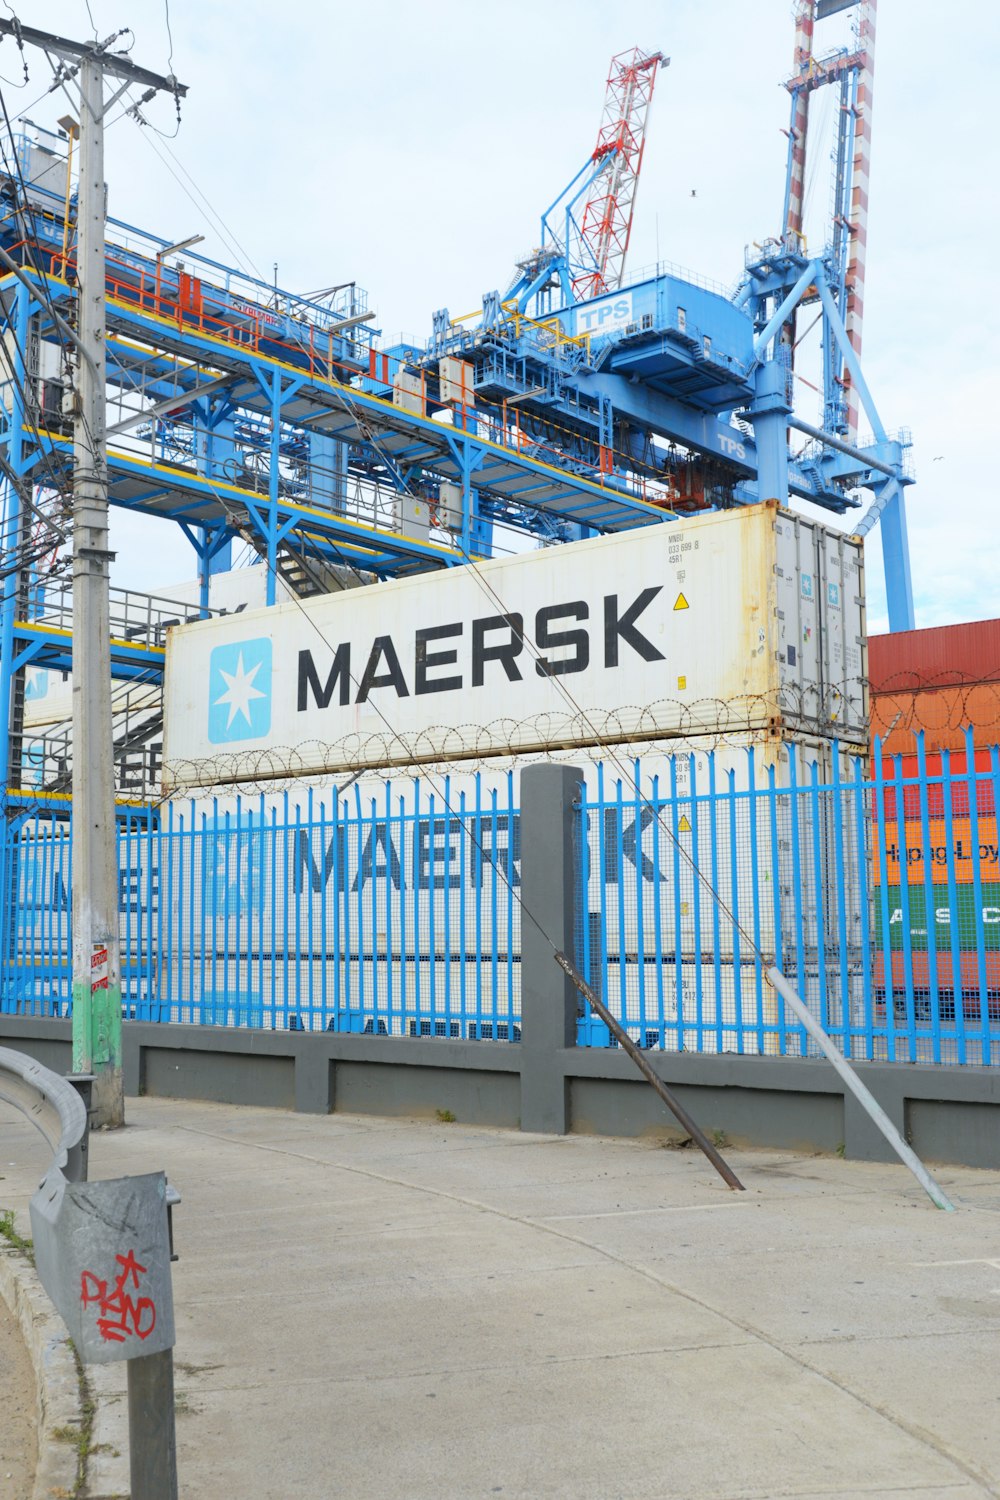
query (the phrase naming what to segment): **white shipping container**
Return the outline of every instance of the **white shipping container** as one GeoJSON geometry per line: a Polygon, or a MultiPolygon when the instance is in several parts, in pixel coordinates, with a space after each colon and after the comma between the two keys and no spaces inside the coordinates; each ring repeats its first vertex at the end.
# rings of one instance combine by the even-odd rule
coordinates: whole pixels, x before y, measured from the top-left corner
{"type": "Polygon", "coordinates": [[[770,503],[525,554],[240,617],[194,623],[169,632],[165,687],[165,790],[280,776],[290,768],[305,774],[646,739],[763,730],[867,742],[867,703],[862,545],[770,503]]]}
{"type": "MultiPolygon", "coordinates": [[[[811,789],[830,786],[833,753],[830,743],[757,735],[712,748],[702,740],[658,742],[616,749],[613,760],[575,751],[486,762],[478,775],[460,765],[354,780],[338,797],[332,786],[295,779],[282,792],[242,797],[228,789],[212,799],[175,797],[163,816],[174,831],[197,829],[206,844],[188,855],[200,893],[192,907],[188,878],[177,863],[169,888],[177,943],[194,951],[344,949],[358,953],[426,952],[432,940],[474,938],[478,953],[519,951],[520,829],[508,811],[520,803],[518,773],[525,765],[560,761],[581,767],[588,805],[586,912],[592,948],[639,965],[657,954],[747,959],[751,948],[711,899],[710,881],[746,931],[772,957],[795,950],[800,937],[809,951],[839,943],[842,930],[852,951],[859,946],[862,920],[857,869],[866,852],[857,846],[855,805],[842,793],[840,833],[835,832],[835,794],[811,789]],[[350,828],[346,838],[335,831],[334,802],[350,828]],[[636,754],[639,758],[638,791],[633,780],[636,754]],[[838,882],[835,868],[838,858],[846,875],[838,882]]],[[[841,782],[851,781],[855,757],[842,751],[841,782]]]]}
{"type": "MultiPolygon", "coordinates": [[[[26,672],[24,723],[26,729],[68,722],[72,719],[72,673],[29,667],[26,672]]],[[[267,568],[262,563],[211,575],[210,583],[210,607],[229,616],[265,607],[267,568]]],[[[152,621],[169,622],[171,605],[177,605],[177,620],[182,621],[191,613],[196,614],[200,603],[200,580],[194,579],[166,585],[152,596],[152,621]]],[[[129,690],[130,704],[137,706],[145,699],[151,706],[160,702],[160,686],[134,684],[129,690]]],[[[276,582],[277,599],[284,603],[292,596],[280,577],[276,582]]],[[[134,608],[141,616],[143,594],[133,594],[134,608]]],[[[122,689],[122,683],[113,684],[113,709],[115,697],[122,689]]],[[[112,636],[117,632],[113,623],[112,636]]]]}

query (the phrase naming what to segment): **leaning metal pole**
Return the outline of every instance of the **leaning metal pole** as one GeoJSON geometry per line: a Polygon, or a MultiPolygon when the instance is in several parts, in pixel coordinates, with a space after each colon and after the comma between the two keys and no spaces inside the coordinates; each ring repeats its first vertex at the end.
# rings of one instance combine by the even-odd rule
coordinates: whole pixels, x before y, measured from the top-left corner
{"type": "Polygon", "coordinates": [[[92,54],[82,57],[79,77],[81,94],[77,256],[79,352],[74,406],[72,883],[73,1011],[73,1071],[93,1074],[92,1116],[95,1126],[118,1126],[124,1124],[116,836],[113,771],[109,600],[108,491],[105,422],[105,224],[103,63],[92,54]]]}
{"type": "Polygon", "coordinates": [[[744,1186],[684,1107],[653,1069],[641,1050],[564,953],[555,951],[554,958],[636,1066],[729,1187],[737,1191],[745,1191],[744,1186]]]}

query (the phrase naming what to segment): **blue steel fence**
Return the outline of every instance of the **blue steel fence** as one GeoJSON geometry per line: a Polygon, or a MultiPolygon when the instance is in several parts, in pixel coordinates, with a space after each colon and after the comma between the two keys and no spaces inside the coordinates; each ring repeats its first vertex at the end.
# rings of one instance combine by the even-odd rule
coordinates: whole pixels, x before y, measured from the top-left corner
{"type": "MultiPolygon", "coordinates": [[[[358,786],[338,796],[201,802],[166,806],[155,824],[127,820],[119,826],[119,900],[124,1014],[134,1020],[519,1041],[520,909],[517,899],[519,826],[512,775],[487,789],[481,778],[454,794],[447,779],[436,793],[414,781],[398,796],[389,782],[378,797],[363,796],[358,786]]],[[[0,1009],[21,1014],[64,1015],[70,1013],[70,825],[37,814],[8,832],[6,858],[13,901],[0,986],[0,1009]]]]}
{"type": "MultiPolygon", "coordinates": [[[[1000,1062],[1000,877],[996,813],[1000,750],[975,750],[970,730],[964,752],[928,756],[919,736],[912,755],[885,757],[877,740],[870,760],[831,747],[824,753],[788,749],[776,757],[754,750],[679,757],[596,770],[580,813],[585,875],[580,884],[577,929],[582,972],[640,1045],[675,1050],[806,1056],[817,1051],[767,982],[764,970],[776,963],[847,1055],[856,1059],[989,1065],[1000,1062]]],[[[611,1039],[598,1019],[581,1022],[581,1042],[606,1047],[611,1039]]]]}
{"type": "MultiPolygon", "coordinates": [[[[919,737],[910,756],[861,758],[837,751],[736,749],[589,766],[579,815],[578,958],[586,977],[643,1047],[807,1056],[812,1046],[765,981],[765,966],[777,962],[848,1056],[861,1059],[990,1064],[1000,1062],[1000,873],[996,812],[1000,750],[974,748],[970,731],[963,753],[928,756],[919,737]]],[[[174,1022],[519,1041],[521,829],[514,776],[479,774],[433,784],[402,777],[373,792],[356,784],[342,792],[168,804],[155,819],[129,818],[119,828],[119,896],[125,1016],[174,1022]]],[[[6,903],[0,966],[0,1010],[18,1014],[67,1015],[70,1002],[71,829],[66,822],[37,811],[8,825],[0,854],[6,903]]],[[[580,1024],[581,1045],[608,1046],[606,1029],[588,1015],[580,1024]]]]}

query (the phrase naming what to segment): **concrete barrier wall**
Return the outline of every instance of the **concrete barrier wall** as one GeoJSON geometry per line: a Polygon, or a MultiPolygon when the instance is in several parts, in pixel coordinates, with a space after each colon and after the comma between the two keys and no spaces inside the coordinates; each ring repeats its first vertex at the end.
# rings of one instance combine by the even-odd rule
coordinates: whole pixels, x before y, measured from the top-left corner
{"type": "MultiPolygon", "coordinates": [[[[405,1039],[325,1033],[273,1032],[126,1022],[124,1028],[125,1093],[270,1106],[305,1111],[434,1118],[445,1110],[464,1122],[516,1129],[550,1107],[553,1096],[566,1099],[565,1117],[549,1127],[554,1130],[631,1137],[654,1134],[679,1140],[677,1124],[620,1051],[537,1046],[529,1060],[529,1043],[462,1042],[445,1039],[405,1039]],[[541,1080],[541,1099],[529,1097],[541,1080]]],[[[721,1131],[732,1144],[834,1153],[861,1160],[893,1160],[883,1142],[824,1060],[649,1053],[652,1064],[707,1132],[721,1131]]],[[[920,1154],[933,1161],[1000,1168],[1000,1077],[991,1069],[859,1063],[858,1073],[920,1154]]],[[[58,1071],[70,1070],[70,1022],[0,1016],[0,1043],[23,1050],[58,1071]]]]}

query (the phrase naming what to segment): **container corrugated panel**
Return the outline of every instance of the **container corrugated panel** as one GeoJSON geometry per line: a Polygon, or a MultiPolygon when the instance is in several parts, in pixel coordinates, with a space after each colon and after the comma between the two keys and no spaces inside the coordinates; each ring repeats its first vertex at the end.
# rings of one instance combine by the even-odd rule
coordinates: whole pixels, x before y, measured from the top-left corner
{"type": "Polygon", "coordinates": [[[964,728],[972,725],[978,745],[1000,742],[1000,681],[983,681],[967,684],[915,691],[904,688],[871,694],[871,734],[881,738],[883,751],[886,755],[907,754],[913,750],[914,735],[918,730],[924,733],[926,751],[964,750],[966,742],[964,728]]]}
{"type": "Polygon", "coordinates": [[[657,738],[776,730],[868,742],[863,561],[858,542],[767,504],[548,549],[367,589],[180,627],[169,633],[165,689],[165,783],[167,788],[252,781],[293,769],[302,774],[657,738]]]}
{"type": "Polygon", "coordinates": [[[869,672],[872,693],[879,693],[985,682],[1000,682],[1000,618],[876,636],[869,638],[869,672]]]}

